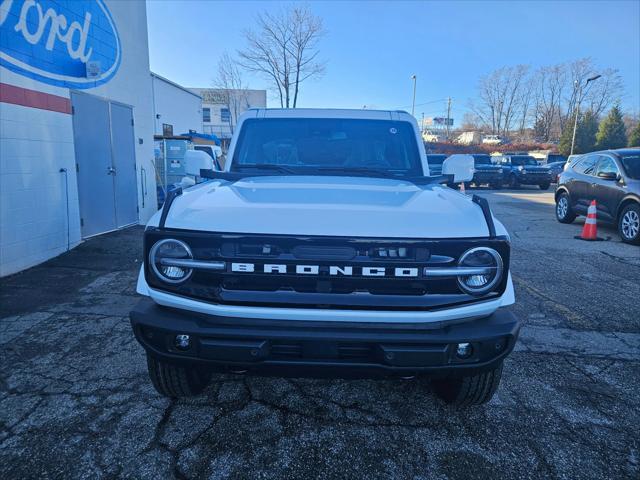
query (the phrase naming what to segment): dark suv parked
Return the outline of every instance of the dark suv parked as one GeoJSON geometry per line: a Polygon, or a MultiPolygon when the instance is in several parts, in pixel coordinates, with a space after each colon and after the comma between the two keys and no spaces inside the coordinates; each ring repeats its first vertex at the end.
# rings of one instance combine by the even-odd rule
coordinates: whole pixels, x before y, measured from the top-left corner
{"type": "Polygon", "coordinates": [[[592,200],[596,200],[598,220],[617,224],[619,233],[623,241],[640,245],[640,149],[634,148],[589,153],[582,156],[561,173],[558,186],[555,194],[557,219],[562,223],[570,223],[579,215],[586,215],[588,207],[592,200]]]}
{"type": "Polygon", "coordinates": [[[549,168],[545,166],[540,166],[534,157],[527,155],[518,155],[504,154],[494,158],[495,162],[502,167],[503,178],[503,182],[512,188],[516,188],[522,184],[533,185],[537,185],[543,190],[547,190],[552,182],[552,176],[549,168]]]}
{"type": "Polygon", "coordinates": [[[430,175],[434,176],[441,175],[442,171],[442,165],[444,161],[449,155],[443,154],[426,154],[427,162],[429,167],[430,175]]]}
{"type": "Polygon", "coordinates": [[[502,167],[494,164],[492,162],[491,156],[487,154],[473,154],[475,172],[472,181],[476,186],[483,184],[488,184],[495,189],[500,189],[502,186],[502,167]]]}

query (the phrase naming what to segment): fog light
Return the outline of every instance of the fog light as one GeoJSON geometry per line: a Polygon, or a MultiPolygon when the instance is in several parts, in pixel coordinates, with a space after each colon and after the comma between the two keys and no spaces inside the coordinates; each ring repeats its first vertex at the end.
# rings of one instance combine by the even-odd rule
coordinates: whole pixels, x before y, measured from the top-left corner
{"type": "Polygon", "coordinates": [[[175,347],[180,350],[187,350],[190,346],[190,336],[185,334],[180,334],[175,336],[174,343],[175,347]]]}
{"type": "Polygon", "coordinates": [[[473,348],[471,344],[469,343],[458,343],[456,349],[456,354],[458,358],[465,359],[469,358],[472,354],[473,352],[473,348]]]}

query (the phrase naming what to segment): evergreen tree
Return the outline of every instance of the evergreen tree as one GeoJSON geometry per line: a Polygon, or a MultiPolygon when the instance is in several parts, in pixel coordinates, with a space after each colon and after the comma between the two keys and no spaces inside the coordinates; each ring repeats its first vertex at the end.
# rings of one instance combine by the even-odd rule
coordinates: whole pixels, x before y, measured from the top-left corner
{"type": "MultiPolygon", "coordinates": [[[[567,156],[571,153],[572,138],[575,119],[575,114],[565,122],[565,126],[562,132],[559,140],[558,149],[561,154],[567,156]]],[[[577,153],[575,148],[573,153],[577,153]]]]}
{"type": "Polygon", "coordinates": [[[606,117],[601,123],[596,136],[596,142],[597,148],[603,150],[621,148],[627,145],[627,139],[625,126],[622,117],[622,115],[618,106],[614,106],[606,117]]]}
{"type": "Polygon", "coordinates": [[[640,147],[640,123],[639,123],[630,131],[628,146],[631,147],[640,147]]]}
{"type": "MultiPolygon", "coordinates": [[[[580,154],[590,152],[595,150],[596,138],[596,133],[598,129],[598,123],[597,118],[592,111],[588,111],[580,115],[577,126],[574,150],[573,154],[580,154]]],[[[561,154],[567,156],[571,153],[571,146],[573,138],[573,132],[575,115],[566,122],[559,141],[558,149],[561,154]]]]}
{"type": "Polygon", "coordinates": [[[590,110],[588,110],[579,121],[576,143],[580,146],[580,151],[577,153],[585,153],[593,151],[596,149],[596,137],[598,130],[598,120],[594,112],[590,110]]]}

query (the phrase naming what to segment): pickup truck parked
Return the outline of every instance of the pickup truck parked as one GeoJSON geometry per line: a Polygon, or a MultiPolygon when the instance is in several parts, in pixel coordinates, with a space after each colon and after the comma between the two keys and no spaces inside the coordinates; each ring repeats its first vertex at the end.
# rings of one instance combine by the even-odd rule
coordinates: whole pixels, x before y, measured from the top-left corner
{"type": "Polygon", "coordinates": [[[504,227],[492,214],[485,199],[456,192],[442,183],[471,181],[474,161],[467,155],[450,156],[443,164],[444,176],[431,176],[417,122],[407,112],[358,110],[251,109],[240,117],[222,172],[202,169],[211,160],[202,152],[191,153],[186,171],[209,180],[170,194],[163,207],[149,222],[144,233],[144,261],[139,274],[137,290],[144,297],[129,315],[136,338],[146,350],[149,376],[158,393],[172,397],[196,395],[208,385],[213,371],[253,374],[348,376],[429,376],[435,392],[450,404],[469,405],[489,401],[499,385],[504,358],[512,351],[519,332],[520,321],[505,307],[515,302],[510,270],[510,239],[504,227]],[[205,162],[198,166],[197,155],[205,156],[205,162]]]}
{"type": "Polygon", "coordinates": [[[553,181],[551,172],[548,167],[539,165],[534,157],[527,155],[511,155],[507,154],[492,157],[494,162],[502,167],[503,183],[507,185],[511,188],[517,188],[521,185],[537,185],[543,190],[547,190],[553,181]]]}
{"type": "Polygon", "coordinates": [[[425,130],[422,135],[423,140],[426,142],[430,143],[434,143],[441,142],[445,140],[445,136],[441,133],[435,132],[429,130],[425,130]]]}

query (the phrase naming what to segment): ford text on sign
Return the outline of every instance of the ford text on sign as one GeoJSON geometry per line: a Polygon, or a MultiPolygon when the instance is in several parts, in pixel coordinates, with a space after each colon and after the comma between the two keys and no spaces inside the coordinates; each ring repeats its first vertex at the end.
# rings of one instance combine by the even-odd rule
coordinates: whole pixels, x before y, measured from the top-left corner
{"type": "Polygon", "coordinates": [[[121,47],[116,27],[109,11],[102,0],[80,0],[59,2],[54,0],[0,0],[0,65],[22,75],[53,85],[81,89],[95,87],[108,81],[117,72],[121,59],[121,47]],[[93,76],[87,76],[87,62],[101,66],[99,74],[93,76]]]}

